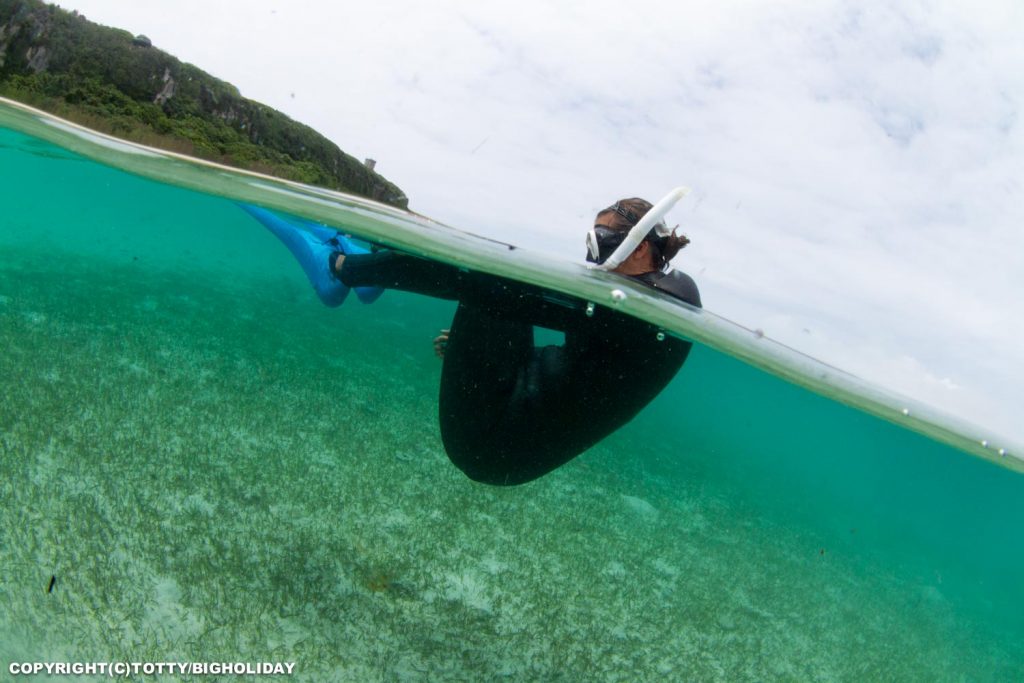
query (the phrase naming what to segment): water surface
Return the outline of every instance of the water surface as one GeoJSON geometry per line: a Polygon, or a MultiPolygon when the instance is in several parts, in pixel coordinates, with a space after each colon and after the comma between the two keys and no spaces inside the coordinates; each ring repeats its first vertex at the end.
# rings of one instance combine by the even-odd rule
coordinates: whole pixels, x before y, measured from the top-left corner
{"type": "Polygon", "coordinates": [[[472,483],[448,462],[439,439],[436,412],[440,367],[430,341],[451,319],[454,305],[393,291],[370,307],[353,300],[337,311],[322,307],[284,248],[229,201],[138,178],[13,131],[0,129],[0,506],[0,661],[295,661],[298,680],[1012,680],[1024,677],[1024,477],[803,390],[701,344],[670,388],[629,426],[555,473],[526,486],[504,489],[472,483]]]}

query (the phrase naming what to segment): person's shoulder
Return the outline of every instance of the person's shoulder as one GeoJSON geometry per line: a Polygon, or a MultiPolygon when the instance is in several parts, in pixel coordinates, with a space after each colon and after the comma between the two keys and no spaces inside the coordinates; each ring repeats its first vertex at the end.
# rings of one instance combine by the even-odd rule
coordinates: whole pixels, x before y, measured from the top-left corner
{"type": "Polygon", "coordinates": [[[699,290],[696,283],[691,276],[680,270],[673,269],[664,274],[654,282],[656,288],[663,290],[684,301],[696,307],[702,307],[699,290]]]}

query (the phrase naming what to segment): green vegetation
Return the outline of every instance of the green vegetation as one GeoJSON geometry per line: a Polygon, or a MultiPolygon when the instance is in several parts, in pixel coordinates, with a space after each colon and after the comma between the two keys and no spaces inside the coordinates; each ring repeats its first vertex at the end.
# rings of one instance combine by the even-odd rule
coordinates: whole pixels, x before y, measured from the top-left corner
{"type": "Polygon", "coordinates": [[[0,0],[0,94],[121,138],[267,174],[368,197],[406,209],[408,200],[400,189],[313,130],[268,107],[242,97],[236,88],[151,46],[147,38],[91,23],[82,16],[36,0],[0,0]]]}

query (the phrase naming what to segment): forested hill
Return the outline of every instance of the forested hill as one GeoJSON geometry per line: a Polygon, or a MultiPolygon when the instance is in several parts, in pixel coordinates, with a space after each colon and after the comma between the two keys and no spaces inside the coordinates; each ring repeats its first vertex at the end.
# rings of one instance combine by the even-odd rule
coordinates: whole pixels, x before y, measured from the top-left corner
{"type": "Polygon", "coordinates": [[[239,167],[371,198],[406,209],[409,201],[400,189],[312,129],[268,107],[240,96],[238,89],[152,46],[148,38],[91,23],[84,16],[35,0],[0,0],[0,94],[118,137],[239,167]]]}

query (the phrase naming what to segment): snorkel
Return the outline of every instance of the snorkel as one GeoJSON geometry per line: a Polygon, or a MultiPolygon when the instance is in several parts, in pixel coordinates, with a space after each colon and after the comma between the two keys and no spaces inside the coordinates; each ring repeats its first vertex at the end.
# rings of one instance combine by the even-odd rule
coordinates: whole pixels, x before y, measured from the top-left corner
{"type": "MultiPolygon", "coordinates": [[[[661,221],[665,215],[679,201],[689,193],[689,188],[683,187],[677,187],[654,205],[629,231],[619,246],[604,260],[589,267],[609,271],[619,266],[640,244],[648,235],[653,228],[658,236],[667,236],[673,232],[661,221]]],[[[594,228],[587,235],[587,245],[590,254],[595,261],[599,258],[600,248],[600,240],[594,228]]]]}

